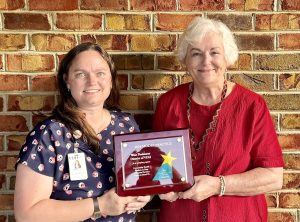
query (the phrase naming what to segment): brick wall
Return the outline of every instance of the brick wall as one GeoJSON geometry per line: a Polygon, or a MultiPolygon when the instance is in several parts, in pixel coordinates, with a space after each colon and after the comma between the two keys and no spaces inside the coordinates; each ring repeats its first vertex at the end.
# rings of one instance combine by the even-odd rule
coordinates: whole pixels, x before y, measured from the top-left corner
{"type": "MultiPolygon", "coordinates": [[[[133,112],[143,131],[151,128],[151,120],[157,99],[161,93],[179,84],[190,80],[172,54],[180,34],[189,21],[197,15],[223,20],[234,32],[240,49],[239,61],[229,69],[228,78],[264,95],[272,114],[285,159],[284,186],[282,190],[267,194],[269,210],[269,221],[274,222],[285,221],[300,222],[300,51],[300,0],[216,0],[208,1],[186,0],[13,0],[0,0],[0,149],[0,222],[13,221],[13,195],[15,176],[14,165],[18,151],[27,133],[41,118],[38,111],[49,113],[58,101],[55,82],[55,71],[63,55],[77,43],[89,41],[98,43],[112,54],[119,71],[119,80],[122,91],[121,104],[124,109],[133,112]]],[[[159,206],[157,198],[139,217],[140,222],[154,221],[158,210],[150,210],[159,206]]]]}

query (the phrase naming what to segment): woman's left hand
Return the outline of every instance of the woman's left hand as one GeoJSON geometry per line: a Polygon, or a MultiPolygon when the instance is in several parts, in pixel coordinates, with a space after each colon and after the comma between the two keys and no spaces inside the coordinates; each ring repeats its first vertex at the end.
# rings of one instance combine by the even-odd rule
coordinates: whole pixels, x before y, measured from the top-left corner
{"type": "Polygon", "coordinates": [[[146,196],[139,196],[137,197],[135,202],[131,202],[127,204],[125,209],[128,213],[132,213],[133,212],[138,211],[146,205],[152,198],[152,196],[148,195],[146,196]]]}
{"type": "Polygon", "coordinates": [[[219,194],[220,186],[220,181],[218,177],[216,177],[205,175],[201,175],[199,176],[195,176],[194,178],[195,182],[193,186],[188,190],[184,192],[181,192],[178,194],[180,199],[191,199],[195,201],[199,202],[210,197],[211,196],[219,194]]]}

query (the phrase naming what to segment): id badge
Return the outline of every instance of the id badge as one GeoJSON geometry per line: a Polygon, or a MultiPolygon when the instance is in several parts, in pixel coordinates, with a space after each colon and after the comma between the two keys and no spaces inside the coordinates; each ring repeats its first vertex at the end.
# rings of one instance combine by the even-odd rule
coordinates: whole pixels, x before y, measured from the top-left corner
{"type": "Polygon", "coordinates": [[[77,152],[73,153],[69,153],[68,156],[69,171],[70,175],[70,179],[71,181],[82,180],[86,180],[88,177],[86,164],[85,155],[84,153],[80,153],[77,152]]]}

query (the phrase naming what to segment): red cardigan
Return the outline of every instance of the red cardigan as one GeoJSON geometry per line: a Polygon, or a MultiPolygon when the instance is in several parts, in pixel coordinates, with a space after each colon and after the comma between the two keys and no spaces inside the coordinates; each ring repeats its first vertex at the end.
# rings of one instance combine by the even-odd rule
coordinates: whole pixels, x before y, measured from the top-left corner
{"type": "MultiPolygon", "coordinates": [[[[237,174],[244,172],[257,167],[283,167],[283,161],[282,154],[271,117],[266,104],[261,96],[236,84],[230,95],[223,101],[222,108],[219,114],[216,131],[209,133],[202,147],[196,154],[196,158],[193,162],[193,167],[194,175],[201,175],[206,174],[206,168],[208,162],[210,165],[209,174],[213,176],[237,174]]],[[[220,222],[227,222],[238,221],[240,222],[267,221],[267,207],[264,195],[258,195],[254,196],[221,196],[223,197],[214,196],[200,202],[196,202],[192,200],[178,200],[171,203],[163,200],[159,218],[161,222],[171,221],[174,222],[197,222],[201,221],[220,222]]],[[[187,108],[188,84],[183,84],[162,95],[159,99],[154,117],[154,130],[165,130],[188,127],[187,108]]],[[[196,136],[196,141],[198,141],[208,124],[217,106],[205,106],[197,104],[192,100],[191,117],[191,126],[196,136]]]]}

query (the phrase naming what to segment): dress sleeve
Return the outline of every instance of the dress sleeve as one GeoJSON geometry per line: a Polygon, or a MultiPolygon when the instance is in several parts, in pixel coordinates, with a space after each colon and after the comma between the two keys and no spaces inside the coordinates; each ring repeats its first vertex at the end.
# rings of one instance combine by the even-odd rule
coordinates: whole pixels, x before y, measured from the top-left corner
{"type": "Polygon", "coordinates": [[[124,128],[125,125],[125,129],[128,130],[129,133],[138,132],[140,132],[139,126],[138,125],[134,118],[130,113],[122,112],[117,112],[116,115],[118,116],[119,122],[119,127],[124,128]]]}
{"type": "Polygon", "coordinates": [[[157,131],[162,130],[164,130],[164,123],[163,125],[164,113],[162,103],[162,98],[161,96],[157,102],[156,110],[155,111],[153,121],[153,130],[157,131]]]}
{"type": "Polygon", "coordinates": [[[44,125],[40,125],[36,127],[27,135],[26,140],[20,151],[18,161],[17,159],[16,168],[19,163],[27,166],[33,170],[41,174],[48,176],[54,177],[56,162],[56,156],[55,147],[59,145],[60,141],[57,138],[57,136],[53,135],[52,131],[44,125]]]}
{"type": "Polygon", "coordinates": [[[254,167],[281,167],[284,165],[281,148],[278,141],[273,122],[265,101],[262,98],[257,105],[257,109],[254,127],[253,130],[253,146],[251,150],[251,156],[254,167]]]}

